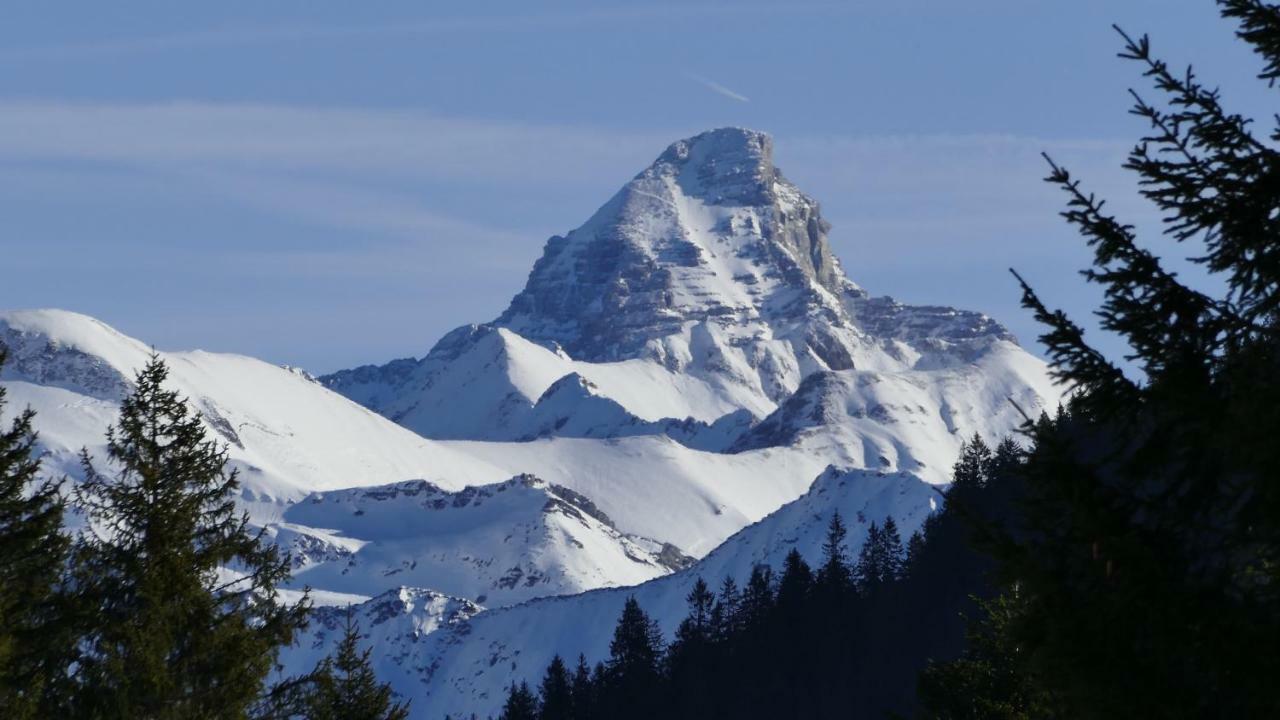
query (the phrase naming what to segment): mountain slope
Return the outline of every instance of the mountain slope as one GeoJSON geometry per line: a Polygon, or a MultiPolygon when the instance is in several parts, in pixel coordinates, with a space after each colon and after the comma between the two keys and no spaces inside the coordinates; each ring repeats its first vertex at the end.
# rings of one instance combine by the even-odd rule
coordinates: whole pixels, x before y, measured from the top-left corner
{"type": "MultiPolygon", "coordinates": [[[[732,533],[801,494],[825,462],[801,450],[772,448],[733,455],[696,451],[663,436],[599,440],[552,437],[522,444],[426,440],[330,391],[303,374],[246,357],[203,352],[159,353],[171,368],[170,383],[203,415],[212,435],[227,444],[231,464],[240,470],[244,489],[240,501],[259,524],[288,523],[293,506],[315,493],[425,479],[444,493],[497,483],[528,472],[587,499],[612,520],[616,533],[671,544],[695,556],[704,555],[732,533]]],[[[13,353],[0,378],[9,393],[11,413],[29,405],[37,411],[36,426],[49,473],[77,478],[80,472],[78,454],[82,447],[99,458],[104,457],[105,430],[117,417],[119,400],[128,391],[134,371],[150,356],[147,346],[83,315],[58,311],[0,311],[0,339],[13,353]]],[[[557,592],[640,581],[630,560],[579,575],[567,585],[538,584],[533,592],[557,592]]],[[[316,588],[372,597],[396,581],[371,566],[367,588],[335,581],[335,588],[316,588]]],[[[540,560],[543,573],[575,567],[571,542],[540,560]]],[[[489,547],[487,557],[501,554],[489,547]]]]}
{"type": "MultiPolygon", "coordinates": [[[[454,490],[472,483],[496,480],[511,476],[452,448],[426,440],[327,390],[304,374],[243,356],[198,352],[160,353],[170,368],[169,385],[186,396],[216,437],[227,444],[231,461],[241,469],[246,501],[262,506],[300,499],[312,491],[390,482],[413,477],[428,478],[454,490]]],[[[102,447],[107,423],[114,421],[117,403],[130,389],[134,374],[150,357],[150,347],[84,315],[54,310],[0,312],[0,341],[11,349],[11,360],[0,376],[11,390],[15,408],[28,403],[37,409],[42,446],[51,454],[47,460],[56,470],[78,475],[78,451],[102,447]]]]}
{"type": "MultiPolygon", "coordinates": [[[[892,514],[905,536],[919,528],[926,517],[940,506],[941,496],[934,487],[904,473],[828,470],[817,478],[809,492],[737,534],[689,569],[631,588],[593,591],[576,596],[547,598],[507,608],[457,618],[424,636],[410,615],[381,613],[382,599],[354,608],[357,616],[385,650],[377,659],[377,671],[403,696],[413,698],[413,718],[467,717],[473,712],[483,717],[498,710],[510,683],[524,678],[535,683],[554,654],[571,659],[583,652],[592,662],[607,658],[610,635],[627,597],[634,595],[669,637],[686,612],[685,598],[698,576],[715,585],[724,577],[736,577],[741,583],[756,564],[767,563],[777,567],[793,547],[813,565],[820,561],[826,526],[833,512],[839,511],[849,526],[847,549],[854,556],[865,540],[869,524],[892,514]]],[[[299,672],[312,660],[314,646],[335,642],[331,631],[310,632],[283,660],[288,669],[299,672]]]]}

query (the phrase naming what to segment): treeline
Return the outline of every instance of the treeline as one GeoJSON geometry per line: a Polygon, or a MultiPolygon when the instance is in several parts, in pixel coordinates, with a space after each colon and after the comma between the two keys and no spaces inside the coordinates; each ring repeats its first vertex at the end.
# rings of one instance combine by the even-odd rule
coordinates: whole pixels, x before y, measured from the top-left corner
{"type": "MultiPolygon", "coordinates": [[[[403,719],[408,712],[371,673],[367,652],[358,648],[358,628],[349,622],[337,651],[304,676],[269,684],[279,650],[291,643],[307,621],[310,603],[282,604],[276,591],[290,573],[290,561],[236,510],[237,473],[227,470],[225,449],[206,436],[202,423],[179,395],[164,388],[168,369],[155,355],[136,377],[133,392],[122,402],[119,421],[108,430],[105,462],[82,451],[84,481],[65,494],[63,479],[42,477],[32,410],[21,411],[0,435],[0,717],[12,720],[55,718],[128,719],[319,718],[403,719]],[[65,526],[68,513],[78,513],[87,528],[73,534],[65,526]]],[[[0,386],[0,412],[5,408],[5,389],[0,386]]],[[[7,356],[0,346],[0,367],[7,356]]]]}
{"type": "Polygon", "coordinates": [[[699,578],[687,598],[689,609],[669,645],[635,599],[628,599],[613,635],[609,657],[592,667],[580,656],[572,669],[557,656],[536,688],[523,683],[511,686],[502,714],[503,720],[575,720],[647,718],[820,718],[885,717],[887,712],[914,713],[916,678],[931,658],[955,658],[965,642],[962,614],[976,611],[973,596],[990,595],[989,560],[975,550],[968,517],[998,524],[1006,511],[1022,453],[1013,441],[1002,442],[994,452],[977,436],[964,445],[944,507],[904,544],[893,517],[873,524],[855,560],[847,557],[845,523],[837,513],[830,518],[822,559],[815,569],[793,549],[778,569],[757,565],[746,579],[723,578],[715,589],[699,578]]]}

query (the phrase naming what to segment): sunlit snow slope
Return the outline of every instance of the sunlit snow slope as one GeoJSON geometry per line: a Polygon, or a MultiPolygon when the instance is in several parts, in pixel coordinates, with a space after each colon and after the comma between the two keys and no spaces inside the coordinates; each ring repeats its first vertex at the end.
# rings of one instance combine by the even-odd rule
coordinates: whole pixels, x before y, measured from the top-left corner
{"type": "MultiPolygon", "coordinates": [[[[399,582],[397,574],[448,593],[497,605],[543,595],[639,582],[681,565],[683,554],[704,555],[725,538],[803,492],[825,461],[799,449],[768,448],[736,455],[695,451],[662,435],[613,439],[549,438],[527,443],[440,442],[424,439],[324,388],[302,373],[241,356],[202,352],[160,353],[171,369],[170,383],[202,414],[212,434],[224,444],[243,481],[242,504],[288,546],[313,553],[300,559],[305,580],[317,589],[370,597],[399,582]],[[411,480],[448,500],[455,521],[403,495],[376,505],[412,530],[413,553],[397,549],[395,540],[358,521],[358,505],[387,495],[387,485],[411,480]],[[522,502],[485,503],[483,497],[526,472],[537,476],[502,498],[522,497],[522,502]],[[356,565],[345,574],[315,560],[320,557],[355,559],[356,565]],[[484,511],[467,513],[451,505],[466,498],[484,503],[484,511]],[[432,547],[438,562],[414,553],[432,547]],[[486,565],[485,573],[468,573],[466,566],[486,565]],[[341,493],[347,488],[370,488],[366,493],[341,493]],[[517,570],[522,580],[508,588],[517,570]]],[[[9,393],[9,413],[33,407],[48,472],[78,477],[80,448],[104,459],[105,432],[150,348],[87,316],[49,310],[0,312],[0,338],[12,355],[0,378],[9,393]]]]}

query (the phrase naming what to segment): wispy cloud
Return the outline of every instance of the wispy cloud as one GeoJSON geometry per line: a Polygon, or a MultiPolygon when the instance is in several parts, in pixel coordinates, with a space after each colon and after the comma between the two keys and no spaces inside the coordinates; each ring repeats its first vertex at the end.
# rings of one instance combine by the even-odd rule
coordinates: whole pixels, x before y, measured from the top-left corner
{"type": "MultiPolygon", "coordinates": [[[[375,37],[411,37],[470,32],[510,32],[523,33],[623,23],[658,22],[705,17],[724,18],[726,7],[714,4],[683,4],[591,9],[572,12],[549,12],[533,14],[421,18],[382,23],[335,25],[286,24],[273,27],[248,27],[180,32],[111,40],[7,48],[0,51],[0,62],[89,59],[95,57],[185,50],[189,49],[271,44],[281,42],[322,42],[375,37]]],[[[749,4],[733,6],[732,13],[736,16],[766,15],[784,12],[792,16],[797,13],[824,14],[847,12],[849,8],[838,3],[815,3],[781,6],[774,4],[749,4]]]]}
{"type": "Polygon", "coordinates": [[[705,87],[715,93],[734,100],[745,103],[750,102],[749,98],[728,88],[723,85],[704,77],[687,71],[684,75],[689,79],[705,87]]]}

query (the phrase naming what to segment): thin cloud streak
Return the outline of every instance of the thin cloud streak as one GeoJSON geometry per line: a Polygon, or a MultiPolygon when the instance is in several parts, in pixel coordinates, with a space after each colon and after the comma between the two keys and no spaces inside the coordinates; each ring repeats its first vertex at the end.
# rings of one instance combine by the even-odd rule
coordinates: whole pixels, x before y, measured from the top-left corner
{"type": "Polygon", "coordinates": [[[686,71],[685,76],[689,79],[705,87],[715,93],[728,98],[745,103],[751,102],[749,98],[707,78],[686,71]]]}

